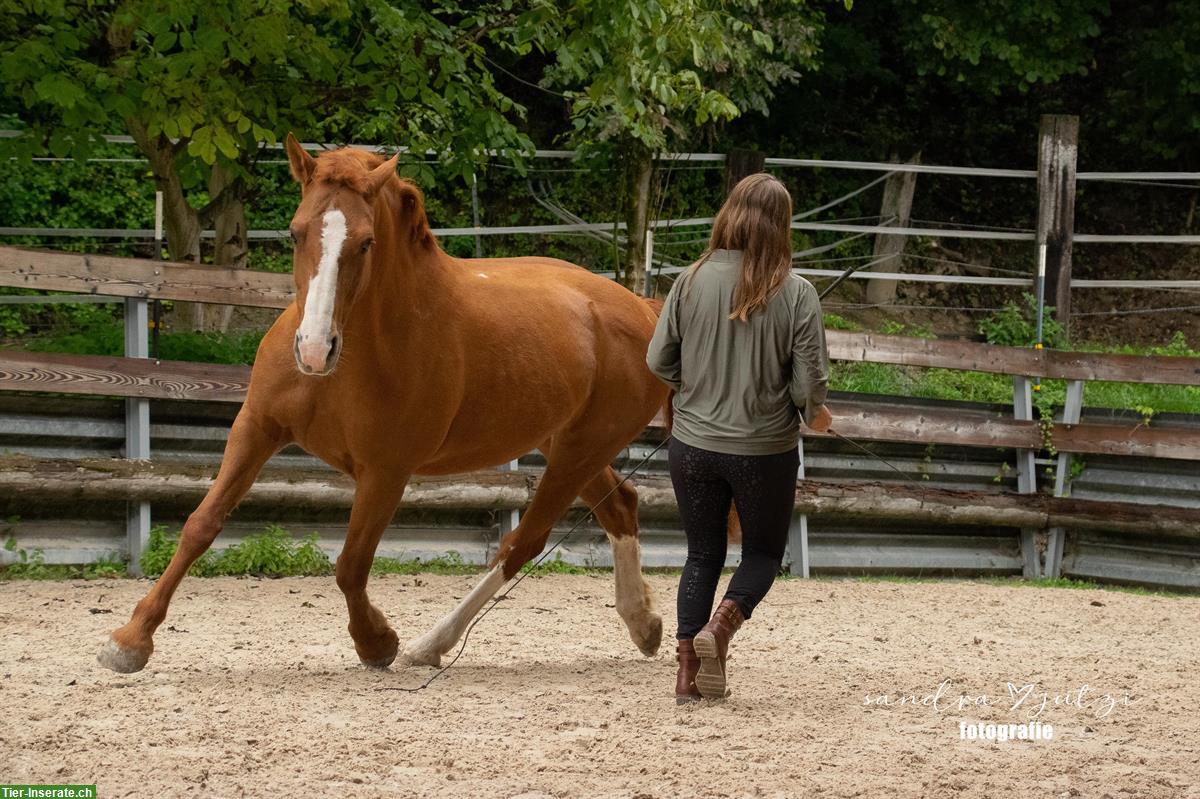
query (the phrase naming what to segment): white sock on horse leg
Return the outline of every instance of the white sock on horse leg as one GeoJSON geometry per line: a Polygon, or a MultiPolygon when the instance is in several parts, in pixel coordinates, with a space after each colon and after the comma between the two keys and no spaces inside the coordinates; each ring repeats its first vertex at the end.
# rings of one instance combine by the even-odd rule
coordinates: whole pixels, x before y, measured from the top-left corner
{"type": "Polygon", "coordinates": [[[631,638],[643,652],[649,654],[657,650],[661,637],[661,618],[654,612],[651,592],[643,577],[641,570],[641,556],[639,539],[634,535],[616,537],[608,535],[613,553],[616,606],[618,613],[629,629],[631,638]]]}
{"type": "Polygon", "coordinates": [[[441,618],[429,632],[409,642],[404,649],[404,657],[411,662],[438,665],[441,655],[451,649],[477,614],[505,583],[502,566],[498,565],[487,573],[456,608],[441,618]]]}

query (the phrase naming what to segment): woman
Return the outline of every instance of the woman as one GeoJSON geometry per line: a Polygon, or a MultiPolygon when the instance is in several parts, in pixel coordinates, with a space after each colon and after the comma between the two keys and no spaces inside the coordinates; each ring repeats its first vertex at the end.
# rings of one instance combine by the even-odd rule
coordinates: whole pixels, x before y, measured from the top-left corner
{"type": "Polygon", "coordinates": [[[783,184],[769,174],[754,174],[739,182],[716,217],[709,247],[669,291],[646,357],[649,368],[674,389],[674,421],[668,453],[671,477],[688,541],[688,554],[678,592],[677,674],[677,703],[727,696],[725,664],[730,639],[768,592],[781,566],[794,506],[801,418],[812,430],[827,431],[832,419],[825,405],[828,361],[820,303],[812,284],[791,272],[791,197],[783,184]],[[735,502],[742,529],[742,558],[715,613],[711,610],[726,555],[728,514],[735,502]]]}

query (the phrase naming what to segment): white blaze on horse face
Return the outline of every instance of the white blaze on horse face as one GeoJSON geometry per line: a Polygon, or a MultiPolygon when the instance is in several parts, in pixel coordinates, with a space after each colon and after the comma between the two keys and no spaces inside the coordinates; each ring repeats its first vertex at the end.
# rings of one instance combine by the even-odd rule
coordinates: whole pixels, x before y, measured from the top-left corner
{"type": "Polygon", "coordinates": [[[347,233],[346,218],[339,209],[329,209],[323,216],[320,260],[315,273],[310,281],[302,319],[297,336],[297,345],[301,362],[314,372],[324,372],[332,343],[332,319],[335,306],[339,260],[347,233]]]}

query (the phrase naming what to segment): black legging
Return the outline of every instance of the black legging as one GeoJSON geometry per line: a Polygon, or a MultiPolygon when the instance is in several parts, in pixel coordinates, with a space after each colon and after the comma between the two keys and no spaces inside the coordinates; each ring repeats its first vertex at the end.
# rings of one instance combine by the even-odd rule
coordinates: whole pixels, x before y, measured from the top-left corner
{"type": "Polygon", "coordinates": [[[798,448],[772,455],[731,455],[697,448],[672,439],[668,448],[670,472],[688,543],[688,553],[679,587],[677,601],[678,639],[692,639],[712,615],[715,593],[726,556],[728,516],[732,499],[736,504],[742,530],[742,557],[724,596],[736,601],[747,620],[770,588],[781,566],[793,513],[799,457],[798,448]]]}

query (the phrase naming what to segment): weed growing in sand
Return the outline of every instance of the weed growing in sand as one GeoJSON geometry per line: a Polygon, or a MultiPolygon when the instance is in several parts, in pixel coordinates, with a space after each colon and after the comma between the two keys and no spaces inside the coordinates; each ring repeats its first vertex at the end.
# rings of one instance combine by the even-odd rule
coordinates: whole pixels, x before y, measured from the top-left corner
{"type": "Polygon", "coordinates": [[[464,562],[458,552],[450,552],[446,555],[424,560],[417,558],[406,559],[385,557],[376,557],[372,565],[371,574],[376,575],[390,574],[407,575],[423,574],[466,575],[482,572],[483,567],[464,562]]]}
{"type": "MultiPolygon", "coordinates": [[[[2,548],[16,557],[14,562],[0,566],[0,580],[42,580],[93,579],[123,577],[128,575],[126,564],[118,558],[103,555],[92,563],[79,565],[46,564],[43,550],[37,549],[30,551],[18,546],[17,541],[10,528],[2,548]]],[[[9,519],[10,524],[16,523],[14,519],[9,519]]]]}
{"type": "MultiPolygon", "coordinates": [[[[332,574],[333,566],[329,558],[318,546],[316,532],[298,541],[286,529],[276,525],[270,525],[261,533],[247,537],[241,542],[223,550],[209,550],[196,561],[188,572],[195,576],[315,576],[332,574]]],[[[141,559],[142,572],[148,576],[160,576],[177,549],[179,535],[162,526],[154,526],[151,531],[148,545],[141,559]]]]}
{"type": "Polygon", "coordinates": [[[533,572],[533,576],[548,574],[587,574],[597,572],[596,568],[575,565],[563,560],[561,552],[556,552],[553,559],[547,559],[535,567],[527,566],[526,569],[533,572]]]}

